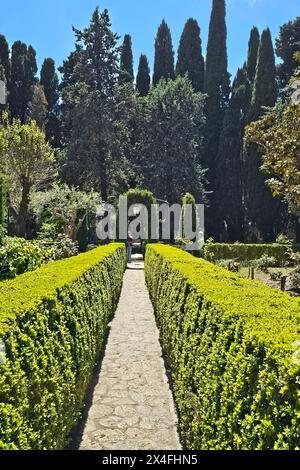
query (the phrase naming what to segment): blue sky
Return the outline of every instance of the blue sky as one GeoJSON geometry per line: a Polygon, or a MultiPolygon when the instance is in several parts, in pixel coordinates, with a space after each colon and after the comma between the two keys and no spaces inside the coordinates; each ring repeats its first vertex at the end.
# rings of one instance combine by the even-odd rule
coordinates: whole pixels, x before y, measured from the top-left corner
{"type": "MultiPolygon", "coordinates": [[[[73,48],[74,36],[71,29],[72,25],[81,28],[87,25],[94,9],[98,4],[101,10],[108,8],[111,17],[113,30],[120,35],[130,33],[133,39],[135,67],[137,67],[138,58],[141,53],[146,53],[151,63],[153,62],[153,45],[157,28],[161,20],[165,18],[171,28],[175,50],[177,50],[179,38],[186,20],[190,17],[196,18],[201,28],[204,51],[206,51],[207,34],[212,0],[206,0],[97,0],[2,0],[0,19],[0,32],[6,36],[10,44],[19,39],[34,46],[37,52],[39,65],[45,57],[53,57],[59,66],[73,48]]],[[[270,26],[274,39],[278,34],[279,26],[288,20],[300,15],[300,0],[227,0],[228,49],[230,73],[235,73],[236,69],[242,64],[246,56],[248,38],[251,27],[256,24],[260,29],[270,26]]]]}

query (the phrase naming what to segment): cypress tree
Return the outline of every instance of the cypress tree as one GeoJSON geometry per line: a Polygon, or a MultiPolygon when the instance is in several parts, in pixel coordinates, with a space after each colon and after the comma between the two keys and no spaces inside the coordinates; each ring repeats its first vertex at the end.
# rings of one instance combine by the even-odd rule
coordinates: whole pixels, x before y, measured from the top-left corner
{"type": "Polygon", "coordinates": [[[11,113],[13,117],[19,117],[23,123],[26,120],[29,104],[32,99],[33,93],[33,86],[36,82],[36,78],[35,76],[37,71],[36,56],[35,50],[30,45],[27,49],[27,45],[17,40],[12,46],[11,67],[11,80],[9,101],[11,113]]]}
{"type": "Polygon", "coordinates": [[[228,60],[227,59],[227,31],[225,18],[226,14],[225,0],[213,0],[212,10],[209,29],[205,74],[204,90],[208,97],[206,103],[206,124],[204,144],[204,166],[208,168],[207,177],[209,183],[207,188],[212,194],[210,202],[211,206],[206,212],[206,228],[208,236],[216,234],[216,213],[213,207],[215,197],[213,195],[215,185],[216,171],[216,160],[218,152],[219,141],[225,112],[228,104],[230,91],[230,76],[227,71],[228,60]]]}
{"type": "Polygon", "coordinates": [[[154,65],[153,84],[157,85],[161,78],[170,79],[175,79],[174,64],[174,53],[173,49],[171,33],[167,23],[163,20],[158,29],[157,35],[155,41],[155,56],[154,65]]]}
{"type": "Polygon", "coordinates": [[[242,158],[243,140],[245,121],[251,97],[251,90],[249,80],[248,80],[246,67],[238,70],[237,75],[233,83],[232,92],[229,106],[224,119],[217,160],[216,181],[214,197],[214,209],[217,216],[217,230],[213,235],[224,242],[231,242],[242,241],[243,237],[243,221],[244,217],[242,199],[243,189],[243,169],[242,158]]]}
{"type": "MultiPolygon", "coordinates": [[[[262,240],[267,242],[272,241],[276,238],[276,234],[280,229],[282,209],[282,205],[281,201],[274,198],[266,185],[266,177],[262,172],[260,168],[262,164],[261,155],[256,145],[252,144],[245,149],[245,198],[247,217],[248,231],[250,238],[262,240]]],[[[256,120],[265,113],[265,107],[274,107],[278,93],[276,78],[276,69],[274,52],[270,30],[266,29],[262,34],[258,54],[258,58],[250,111],[248,118],[249,122],[256,120]]]]}
{"type": "Polygon", "coordinates": [[[184,76],[187,72],[189,80],[191,81],[196,92],[203,92],[204,88],[204,59],[202,53],[202,44],[200,36],[200,28],[196,20],[191,17],[186,23],[181,37],[178,52],[178,58],[176,68],[176,76],[180,75],[184,76]]]}
{"type": "Polygon", "coordinates": [[[140,57],[138,71],[136,81],[136,89],[140,96],[145,96],[148,94],[150,87],[151,78],[150,77],[150,70],[148,60],[146,56],[147,55],[142,54],[140,57]]]}
{"type": "Polygon", "coordinates": [[[133,59],[132,46],[132,40],[130,34],[125,34],[123,44],[121,48],[120,67],[120,75],[119,80],[123,83],[132,83],[134,80],[133,59]]]}
{"type": "Polygon", "coordinates": [[[10,66],[10,55],[9,46],[4,35],[0,35],[0,64],[3,68],[6,81],[7,84],[11,83],[10,82],[10,77],[11,73],[10,66]]]}
{"type": "Polygon", "coordinates": [[[259,48],[258,55],[257,65],[252,98],[249,120],[254,121],[258,119],[264,112],[263,107],[272,107],[275,105],[278,94],[277,81],[276,82],[277,72],[275,62],[274,50],[270,30],[267,29],[263,31],[259,48]]]}
{"type": "Polygon", "coordinates": [[[213,4],[210,22],[205,75],[205,82],[204,86],[205,92],[208,96],[206,110],[206,116],[207,120],[206,129],[206,146],[205,144],[206,164],[210,171],[208,175],[213,189],[214,178],[215,176],[213,171],[218,150],[219,139],[225,110],[227,106],[230,92],[230,77],[227,71],[228,60],[227,57],[227,31],[225,18],[226,14],[225,0],[213,0],[213,4]]]}
{"type": "Polygon", "coordinates": [[[60,112],[59,99],[59,82],[55,67],[55,61],[51,58],[46,58],[43,63],[41,70],[40,80],[40,84],[43,86],[46,99],[48,104],[47,115],[46,130],[46,134],[47,140],[51,143],[53,147],[59,147],[60,143],[60,123],[59,116],[60,112]]]}
{"type": "Polygon", "coordinates": [[[43,63],[41,69],[40,80],[40,84],[44,87],[44,91],[46,99],[48,103],[48,111],[52,111],[57,104],[59,99],[59,82],[57,74],[55,68],[55,61],[51,58],[46,58],[43,63]]]}
{"type": "Polygon", "coordinates": [[[260,35],[258,30],[257,27],[253,27],[250,34],[250,37],[248,45],[248,49],[247,68],[248,77],[251,83],[253,83],[255,78],[257,61],[259,45],[260,43],[260,35]]]}

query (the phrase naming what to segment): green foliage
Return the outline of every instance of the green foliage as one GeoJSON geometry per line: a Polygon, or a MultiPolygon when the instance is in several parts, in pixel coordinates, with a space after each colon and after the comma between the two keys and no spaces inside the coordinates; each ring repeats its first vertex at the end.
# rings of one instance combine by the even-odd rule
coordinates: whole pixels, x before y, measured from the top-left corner
{"type": "Polygon", "coordinates": [[[204,91],[208,96],[207,100],[206,115],[207,120],[206,127],[206,141],[205,162],[210,171],[209,178],[213,189],[214,184],[214,170],[215,160],[217,156],[219,140],[225,110],[227,106],[230,92],[230,77],[227,70],[228,61],[227,56],[227,31],[225,17],[226,13],[225,0],[213,0],[213,4],[210,22],[206,62],[204,91]]]}
{"type": "Polygon", "coordinates": [[[154,64],[153,85],[157,85],[162,78],[166,79],[166,80],[175,78],[174,65],[174,52],[172,43],[172,39],[170,30],[164,19],[158,29],[157,35],[155,41],[155,55],[154,64]]]}
{"type": "Polygon", "coordinates": [[[10,124],[6,114],[3,120],[4,122],[0,128],[0,171],[6,175],[9,200],[9,209],[15,219],[16,229],[16,234],[22,237],[26,236],[28,218],[29,200],[31,190],[35,187],[40,187],[55,176],[55,161],[53,153],[50,146],[45,140],[45,133],[40,129],[35,121],[31,121],[23,125],[19,119],[14,119],[10,124]]]}
{"type": "Polygon", "coordinates": [[[276,52],[277,56],[281,58],[282,62],[279,66],[279,75],[281,82],[281,87],[285,87],[288,83],[295,71],[299,64],[296,59],[295,54],[300,52],[300,15],[294,21],[290,21],[282,26],[280,29],[280,33],[279,37],[276,41],[276,52]]]}
{"type": "Polygon", "coordinates": [[[265,253],[262,257],[255,261],[255,266],[260,270],[263,272],[267,273],[269,269],[269,268],[276,267],[278,266],[278,262],[276,258],[273,256],[269,256],[266,254],[265,253]]]}
{"type": "Polygon", "coordinates": [[[180,40],[178,51],[178,58],[176,66],[176,76],[180,75],[184,76],[186,73],[193,86],[193,87],[196,92],[204,92],[204,59],[202,53],[202,44],[200,36],[200,29],[196,20],[192,18],[189,18],[186,23],[180,40]]]}
{"type": "Polygon", "coordinates": [[[120,67],[120,74],[119,79],[121,83],[133,83],[134,79],[133,61],[132,44],[132,40],[130,34],[125,34],[123,44],[121,48],[120,67]]]}
{"type": "Polygon", "coordinates": [[[10,85],[11,68],[10,59],[10,55],[9,46],[7,41],[4,35],[0,34],[0,65],[2,65],[4,72],[5,80],[8,86],[10,85]]]}
{"type": "Polygon", "coordinates": [[[12,116],[20,119],[23,124],[25,122],[28,114],[28,107],[33,95],[33,86],[36,82],[37,65],[36,60],[36,53],[32,46],[28,46],[20,41],[16,41],[12,46],[11,55],[11,79],[9,93],[9,103],[12,116]]]}
{"type": "Polygon", "coordinates": [[[3,226],[5,222],[6,218],[6,186],[4,177],[0,175],[0,226],[3,226]]]}
{"type": "Polygon", "coordinates": [[[151,89],[143,103],[142,112],[143,119],[140,119],[139,130],[137,134],[137,144],[135,149],[139,158],[142,167],[144,180],[148,187],[156,197],[168,201],[169,203],[180,202],[188,187],[198,202],[205,199],[203,186],[204,177],[201,165],[203,132],[205,123],[204,112],[204,95],[194,92],[191,82],[185,77],[178,76],[176,80],[161,80],[159,84],[151,89]]]}
{"type": "Polygon", "coordinates": [[[63,113],[63,137],[66,144],[66,161],[62,172],[64,180],[71,185],[75,181],[82,187],[99,191],[104,201],[108,201],[109,172],[111,168],[111,156],[112,146],[115,142],[116,124],[115,112],[117,112],[115,98],[116,87],[119,74],[119,50],[117,46],[118,36],[111,31],[111,24],[107,9],[101,12],[96,8],[88,27],[81,30],[74,29],[76,40],[76,50],[64,65],[63,70],[62,97],[64,102],[63,113]]]}
{"type": "Polygon", "coordinates": [[[142,54],[140,57],[138,71],[136,79],[136,89],[140,96],[147,96],[148,92],[149,92],[151,80],[150,75],[150,70],[148,60],[146,55],[142,54]]]}
{"type": "MultiPolygon", "coordinates": [[[[245,199],[248,233],[246,238],[249,242],[253,239],[268,242],[274,241],[276,235],[282,228],[281,216],[284,210],[283,205],[280,200],[274,200],[270,191],[266,184],[266,177],[261,171],[262,159],[260,151],[255,144],[245,146],[244,158],[245,162],[245,199]]],[[[274,52],[270,30],[266,29],[262,34],[258,54],[258,59],[255,78],[251,105],[248,117],[249,122],[256,120],[266,112],[266,107],[273,107],[276,102],[277,94],[276,69],[274,52]]]]}
{"type": "MultiPolygon", "coordinates": [[[[207,261],[224,260],[228,260],[235,259],[241,262],[256,260],[263,256],[274,257],[280,265],[281,264],[290,261],[292,256],[289,245],[283,244],[241,244],[237,243],[233,244],[219,243],[206,243],[203,250],[203,256],[207,261]]],[[[294,250],[299,250],[300,246],[294,246],[294,250]]]]}
{"type": "Polygon", "coordinates": [[[242,159],[243,139],[245,123],[245,117],[249,109],[251,98],[251,89],[246,69],[238,69],[237,75],[233,83],[231,99],[224,118],[216,164],[216,174],[215,191],[213,199],[213,207],[215,223],[215,230],[213,233],[218,240],[230,242],[242,241],[243,237],[244,212],[243,209],[243,163],[242,159]]]}
{"type": "Polygon", "coordinates": [[[257,28],[258,27],[253,27],[251,31],[250,36],[248,47],[247,67],[247,71],[248,77],[251,83],[253,84],[255,79],[257,62],[259,46],[260,44],[260,34],[257,28]]]}
{"type": "Polygon", "coordinates": [[[31,208],[37,218],[38,222],[45,221],[53,223],[62,228],[63,233],[73,241],[77,241],[78,232],[85,222],[89,214],[96,214],[97,205],[100,203],[100,195],[92,191],[90,192],[79,191],[77,188],[69,187],[65,184],[54,183],[51,188],[46,191],[33,193],[31,197],[31,208]]]}
{"type": "Polygon", "coordinates": [[[257,144],[263,156],[262,161],[263,165],[262,170],[270,176],[267,182],[274,196],[279,196],[284,197],[293,213],[300,216],[300,194],[299,190],[300,184],[299,160],[300,118],[300,103],[283,108],[276,108],[271,111],[260,120],[248,126],[245,137],[248,144],[257,144]]]}
{"type": "Polygon", "coordinates": [[[299,401],[299,319],[300,305],[299,300],[254,281],[250,281],[201,259],[197,259],[177,249],[160,245],[149,245],[146,254],[146,279],[153,304],[162,342],[172,374],[174,394],[179,414],[179,425],[183,447],[194,450],[234,450],[299,449],[300,406],[299,401]]]}
{"type": "Polygon", "coordinates": [[[120,293],[125,265],[125,251],[123,246],[113,244],[69,259],[55,262],[32,273],[27,273],[14,280],[2,283],[0,289],[0,336],[6,347],[6,362],[0,366],[0,449],[44,449],[63,449],[69,433],[79,418],[86,390],[90,381],[92,372],[102,347],[108,324],[116,308],[120,293]]]}
{"type": "Polygon", "coordinates": [[[52,252],[37,241],[28,241],[22,238],[12,237],[4,237],[3,244],[0,248],[0,280],[5,279],[10,279],[29,271],[32,271],[39,267],[46,261],[52,259],[52,252]]]}
{"type": "Polygon", "coordinates": [[[60,122],[59,118],[60,116],[59,93],[59,81],[58,76],[56,72],[54,59],[50,58],[46,58],[43,63],[41,69],[40,80],[40,84],[43,86],[45,95],[48,105],[48,110],[46,128],[46,133],[47,139],[53,147],[59,147],[60,141],[60,122]]]}

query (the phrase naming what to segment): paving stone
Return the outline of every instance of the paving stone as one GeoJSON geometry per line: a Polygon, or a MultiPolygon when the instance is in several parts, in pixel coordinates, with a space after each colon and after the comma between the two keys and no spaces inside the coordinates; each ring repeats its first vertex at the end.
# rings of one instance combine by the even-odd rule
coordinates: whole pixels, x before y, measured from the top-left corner
{"type": "Polygon", "coordinates": [[[177,430],[177,419],[172,394],[168,382],[153,311],[144,279],[143,267],[141,262],[134,262],[133,268],[126,271],[120,300],[116,314],[112,322],[105,352],[98,381],[95,387],[80,445],[81,450],[179,450],[180,446],[177,430]]]}

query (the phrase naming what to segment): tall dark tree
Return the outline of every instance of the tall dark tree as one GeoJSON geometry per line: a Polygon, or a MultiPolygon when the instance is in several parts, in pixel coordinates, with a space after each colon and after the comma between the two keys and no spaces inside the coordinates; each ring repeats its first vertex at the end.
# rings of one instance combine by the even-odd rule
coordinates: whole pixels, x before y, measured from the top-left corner
{"type": "Polygon", "coordinates": [[[138,92],[140,96],[145,96],[148,94],[150,87],[151,80],[150,75],[150,70],[148,60],[146,56],[147,55],[142,54],[140,57],[138,71],[136,79],[136,89],[138,92]]]}
{"type": "MultiPolygon", "coordinates": [[[[248,236],[250,240],[257,239],[267,241],[272,241],[280,229],[282,209],[281,201],[274,199],[269,189],[266,185],[266,176],[261,172],[262,159],[257,147],[253,144],[245,148],[245,197],[247,222],[248,226],[248,236]]],[[[277,88],[275,58],[270,29],[265,29],[262,34],[258,54],[258,58],[251,105],[248,121],[254,121],[264,114],[267,107],[272,107],[275,105],[278,93],[277,88]]]]}
{"type": "Polygon", "coordinates": [[[10,56],[9,46],[5,37],[6,36],[0,35],[0,66],[1,64],[4,70],[4,73],[7,85],[9,87],[11,71],[10,56]]]}
{"type": "Polygon", "coordinates": [[[172,39],[170,30],[164,19],[158,29],[157,35],[155,41],[155,56],[154,65],[153,84],[157,85],[161,78],[170,79],[175,79],[174,64],[174,52],[172,43],[172,39]]]}
{"type": "Polygon", "coordinates": [[[242,156],[244,129],[247,115],[251,98],[251,87],[248,79],[246,67],[238,70],[237,75],[233,83],[232,92],[229,106],[224,119],[217,160],[216,173],[216,181],[214,197],[214,209],[217,216],[217,230],[214,234],[217,239],[228,242],[242,241],[243,237],[243,223],[244,219],[243,206],[243,169],[242,156]]]}
{"type": "Polygon", "coordinates": [[[251,31],[250,36],[248,47],[247,68],[248,77],[251,83],[253,83],[255,78],[257,61],[259,45],[260,43],[260,34],[258,29],[254,26],[251,31]]]}
{"type": "Polygon", "coordinates": [[[180,75],[184,76],[187,72],[188,77],[191,81],[194,89],[197,92],[203,92],[204,88],[204,59],[202,53],[202,44],[200,36],[200,28],[196,20],[190,17],[186,23],[181,37],[178,52],[178,58],[176,66],[176,76],[180,75]]]}
{"type": "Polygon", "coordinates": [[[125,83],[132,83],[134,80],[133,59],[132,46],[132,40],[130,35],[126,34],[121,48],[120,67],[120,82],[125,83]]]}
{"type": "Polygon", "coordinates": [[[59,115],[60,111],[59,100],[59,82],[55,67],[55,61],[51,58],[46,58],[43,63],[41,70],[40,80],[40,84],[43,86],[45,95],[48,105],[47,115],[46,132],[47,139],[54,147],[58,147],[60,143],[60,126],[59,115]]]}
{"type": "Polygon", "coordinates": [[[249,119],[251,121],[257,120],[264,112],[264,107],[272,107],[275,105],[278,94],[278,89],[276,80],[277,72],[275,62],[274,50],[272,40],[271,33],[269,29],[263,31],[259,47],[257,64],[250,112],[249,119]]]}
{"type": "Polygon", "coordinates": [[[300,15],[294,21],[290,21],[281,27],[279,37],[276,41],[276,52],[277,56],[281,58],[283,62],[279,67],[279,75],[282,87],[286,86],[293,75],[296,69],[299,65],[295,58],[295,53],[300,53],[300,15]]]}
{"type": "Polygon", "coordinates": [[[12,46],[11,63],[11,79],[9,101],[11,113],[13,117],[19,117],[23,123],[26,119],[28,110],[28,106],[32,99],[33,95],[33,87],[36,82],[36,77],[37,67],[35,50],[30,45],[27,49],[27,45],[17,40],[12,46]]]}
{"type": "Polygon", "coordinates": [[[89,26],[82,30],[74,29],[76,40],[76,50],[72,57],[73,64],[69,62],[64,64],[68,75],[68,82],[64,76],[62,96],[64,101],[63,111],[64,115],[64,129],[68,129],[64,138],[66,142],[66,165],[64,169],[64,179],[71,184],[75,181],[83,187],[91,187],[101,192],[102,199],[106,201],[108,197],[109,173],[111,147],[114,140],[114,114],[115,92],[119,74],[119,50],[117,46],[118,36],[111,31],[111,24],[107,9],[100,13],[98,8],[95,9],[89,26]]]}
{"type": "Polygon", "coordinates": [[[208,183],[208,189],[211,194],[210,201],[210,207],[206,212],[206,230],[208,235],[214,235],[216,230],[216,214],[213,207],[216,172],[216,164],[220,135],[225,112],[228,105],[230,90],[230,76],[227,71],[228,60],[227,57],[227,37],[225,0],[213,0],[212,10],[209,29],[205,74],[204,91],[208,96],[206,104],[206,124],[204,146],[205,144],[204,159],[204,164],[208,169],[207,175],[208,183]]]}
{"type": "Polygon", "coordinates": [[[207,50],[204,90],[208,96],[206,111],[207,122],[206,129],[206,163],[210,171],[209,176],[210,181],[213,189],[215,160],[218,152],[218,146],[221,129],[225,111],[228,104],[230,89],[230,77],[227,70],[228,63],[227,54],[227,31],[225,18],[226,14],[225,0],[213,0],[213,4],[210,22],[208,43],[207,50]]]}

